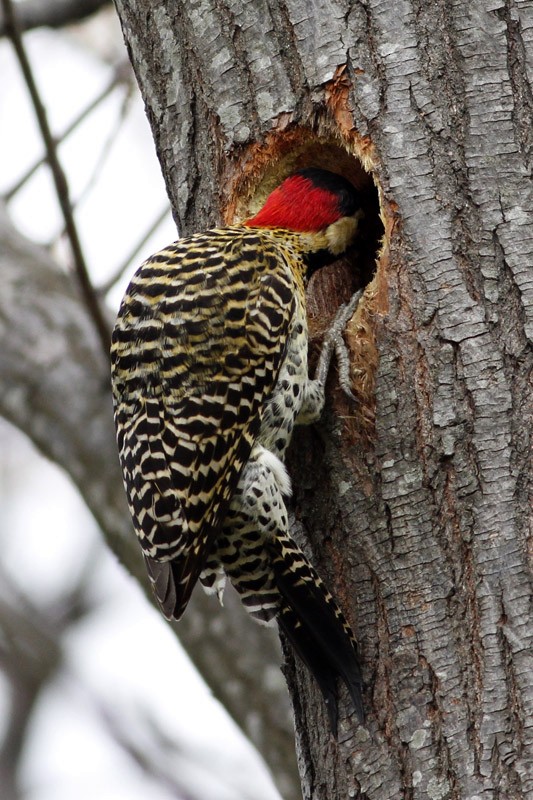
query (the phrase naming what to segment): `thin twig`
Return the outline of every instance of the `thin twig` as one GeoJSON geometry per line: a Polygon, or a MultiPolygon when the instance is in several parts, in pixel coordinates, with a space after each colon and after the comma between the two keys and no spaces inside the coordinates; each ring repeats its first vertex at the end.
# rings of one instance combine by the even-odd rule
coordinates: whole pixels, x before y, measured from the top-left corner
{"type": "Polygon", "coordinates": [[[73,203],[73,209],[77,208],[90,193],[98,181],[101,173],[112,152],[113,147],[122,127],[124,126],[127,116],[128,108],[132,99],[133,93],[133,87],[130,83],[129,89],[125,94],[122,99],[118,115],[112,127],[109,131],[104,141],[99,148],[99,154],[89,179],[81,192],[73,203]]]}
{"type": "MultiPolygon", "coordinates": [[[[65,129],[61,135],[55,137],[56,147],[63,143],[92,112],[111,94],[118,85],[124,84],[129,87],[131,84],[131,77],[127,77],[123,61],[116,66],[112,78],[102,90],[72,121],[65,129]]],[[[17,181],[14,185],[3,194],[5,202],[9,203],[35,173],[41,165],[47,161],[46,154],[35,162],[17,181]]]]}
{"type": "Polygon", "coordinates": [[[125,272],[131,263],[138,255],[148,240],[153,234],[168,215],[170,211],[169,205],[165,205],[163,209],[158,215],[139,241],[135,245],[131,252],[127,256],[111,277],[97,288],[98,296],[105,296],[122,276],[125,272]]]}
{"type": "Polygon", "coordinates": [[[43,140],[58,199],[65,222],[66,233],[70,243],[76,273],[87,308],[93,320],[107,358],[109,358],[110,330],[102,312],[98,298],[91,283],[72,211],[67,180],[57,155],[56,144],[48,123],[46,112],[36,85],[30,63],[25,50],[20,32],[17,26],[12,0],[2,0],[5,19],[6,30],[15,50],[33,105],[43,140]]]}

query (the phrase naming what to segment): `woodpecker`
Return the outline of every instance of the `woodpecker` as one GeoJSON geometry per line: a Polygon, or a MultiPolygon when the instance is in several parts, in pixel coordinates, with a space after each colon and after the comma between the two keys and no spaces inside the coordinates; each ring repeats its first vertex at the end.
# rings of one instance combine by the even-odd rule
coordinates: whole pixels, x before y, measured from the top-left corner
{"type": "Polygon", "coordinates": [[[317,681],[325,701],[333,734],[338,730],[337,677],[346,684],[359,719],[363,720],[361,672],[356,641],[345,617],[313,567],[291,536],[285,500],[292,490],[283,459],[295,424],[309,424],[319,419],[324,405],[324,385],[332,354],[342,344],[342,331],[359,298],[341,309],[323,347],[315,379],[308,377],[305,287],[310,272],[340,256],[354,239],[361,211],[358,193],[350,182],[336,173],[309,167],[290,175],[269,195],[261,211],[241,224],[216,228],[181,239],[149,258],[136,273],[123,298],[112,339],[112,384],[118,447],[129,506],[157,601],[167,619],[180,619],[198,580],[221,600],[228,577],[249,613],[261,623],[276,621],[317,681]]]}

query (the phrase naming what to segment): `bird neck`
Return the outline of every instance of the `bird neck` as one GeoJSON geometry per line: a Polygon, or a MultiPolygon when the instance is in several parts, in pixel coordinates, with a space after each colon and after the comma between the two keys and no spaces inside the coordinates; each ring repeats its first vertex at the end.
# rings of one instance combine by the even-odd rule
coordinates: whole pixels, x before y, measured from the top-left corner
{"type": "Polygon", "coordinates": [[[331,224],[322,231],[312,232],[307,232],[300,234],[302,242],[306,251],[312,253],[322,250],[328,251],[331,255],[336,256],[340,255],[345,252],[353,241],[357,232],[359,220],[363,214],[359,210],[355,215],[348,217],[343,217],[331,224]]]}
{"type": "Polygon", "coordinates": [[[354,240],[362,213],[359,211],[351,217],[342,217],[321,230],[315,231],[294,231],[281,225],[275,226],[264,226],[256,224],[255,218],[244,223],[247,227],[256,228],[267,234],[271,232],[274,238],[278,240],[282,238],[289,239],[296,244],[297,248],[303,255],[316,253],[320,251],[325,251],[332,256],[337,256],[343,253],[354,240]]]}

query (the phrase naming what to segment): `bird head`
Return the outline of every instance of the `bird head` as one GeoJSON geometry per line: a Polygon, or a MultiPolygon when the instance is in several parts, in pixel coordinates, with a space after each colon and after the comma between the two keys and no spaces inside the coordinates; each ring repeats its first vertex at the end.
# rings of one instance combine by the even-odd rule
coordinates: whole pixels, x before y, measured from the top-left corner
{"type": "Polygon", "coordinates": [[[303,234],[310,250],[326,250],[335,256],[343,253],[354,239],[358,221],[361,215],[359,193],[347,179],[335,173],[319,168],[306,168],[296,172],[288,177],[268,196],[264,205],[258,213],[243,224],[252,227],[285,229],[303,234]]]}

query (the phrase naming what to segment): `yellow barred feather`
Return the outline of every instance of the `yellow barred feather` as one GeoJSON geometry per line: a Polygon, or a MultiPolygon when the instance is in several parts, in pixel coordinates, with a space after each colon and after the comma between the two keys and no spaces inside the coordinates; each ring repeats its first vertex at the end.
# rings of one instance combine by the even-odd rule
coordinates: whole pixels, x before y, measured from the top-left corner
{"type": "Polygon", "coordinates": [[[155,581],[161,580],[157,562],[179,559],[179,575],[174,574],[178,595],[173,597],[174,609],[165,603],[165,613],[179,619],[209,554],[261,425],[262,411],[275,385],[287,342],[297,319],[295,307],[303,308],[303,264],[298,254],[299,235],[287,238],[287,234],[231,226],[183,238],[146,261],[135,275],[123,300],[112,342],[113,381],[119,449],[127,495],[135,527],[155,581]]]}

